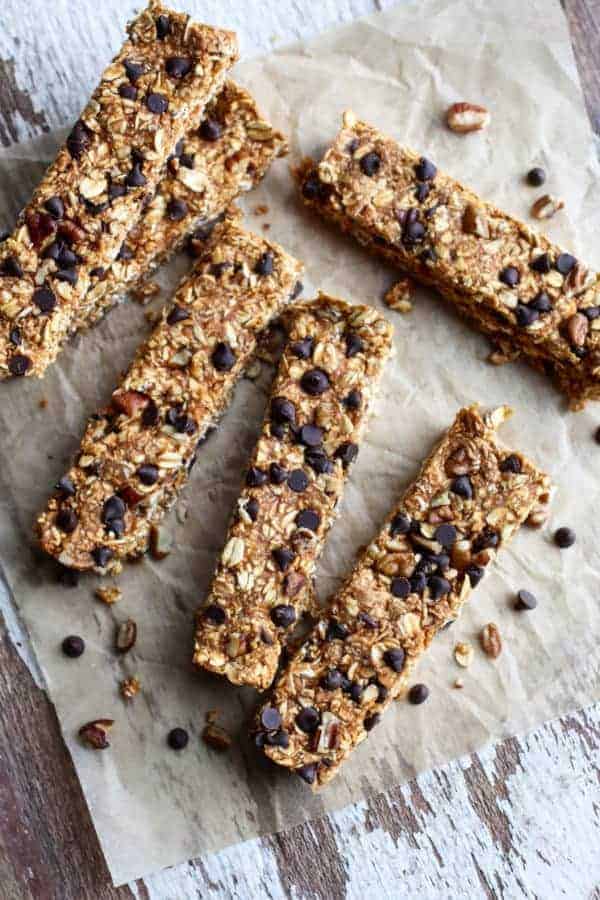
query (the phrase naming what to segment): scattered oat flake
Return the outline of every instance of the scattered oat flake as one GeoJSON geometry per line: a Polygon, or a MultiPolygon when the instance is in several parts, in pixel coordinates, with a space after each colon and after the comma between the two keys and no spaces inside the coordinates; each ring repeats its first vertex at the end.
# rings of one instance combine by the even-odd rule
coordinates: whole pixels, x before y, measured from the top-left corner
{"type": "Polygon", "coordinates": [[[140,285],[132,291],[132,295],[135,300],[143,305],[147,304],[151,299],[160,293],[160,286],[158,283],[151,281],[147,281],[140,285]]]}
{"type": "Polygon", "coordinates": [[[95,590],[95,596],[100,600],[108,605],[111,605],[119,601],[122,597],[122,593],[120,589],[114,585],[112,586],[100,587],[95,590]]]}
{"type": "Polygon", "coordinates": [[[454,649],[454,656],[458,665],[465,668],[469,667],[473,660],[474,650],[471,644],[467,642],[458,642],[454,649]]]}
{"type": "Polygon", "coordinates": [[[209,723],[204,727],[202,734],[203,741],[209,746],[219,752],[224,752],[229,748],[232,742],[231,736],[221,727],[213,723],[209,723]]]}
{"type": "Polygon", "coordinates": [[[141,687],[141,683],[137,677],[133,676],[123,680],[120,685],[120,692],[123,698],[127,700],[133,699],[139,692],[141,687]]]}
{"type": "Polygon", "coordinates": [[[260,216],[267,214],[269,212],[269,208],[268,205],[264,204],[260,204],[255,207],[254,212],[255,215],[260,216]]]}
{"type": "Polygon", "coordinates": [[[387,292],[384,297],[384,301],[389,308],[402,313],[409,313],[412,309],[411,298],[414,292],[414,285],[412,281],[406,277],[397,281],[387,292]]]}

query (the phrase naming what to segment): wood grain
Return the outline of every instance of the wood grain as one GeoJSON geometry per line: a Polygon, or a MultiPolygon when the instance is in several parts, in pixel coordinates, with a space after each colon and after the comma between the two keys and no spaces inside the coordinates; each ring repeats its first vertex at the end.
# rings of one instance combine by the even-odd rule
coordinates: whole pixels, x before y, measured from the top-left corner
{"type": "MultiPolygon", "coordinates": [[[[522,740],[510,739],[479,754],[451,764],[374,799],[279,835],[249,842],[118,889],[112,887],[89,815],[51,704],[36,684],[5,633],[0,645],[0,900],[122,900],[185,900],[198,897],[281,898],[379,898],[413,896],[454,898],[581,897],[600,899],[600,705],[546,725],[522,740]]],[[[36,73],[16,65],[12,56],[0,61],[0,143],[7,145],[70,120],[78,102],[67,77],[71,56],[83,50],[66,46],[64,58],[55,53],[47,65],[56,72],[56,83],[51,86],[52,104],[37,104],[36,73]]],[[[564,0],[591,121],[600,135],[600,0],[564,0]]],[[[366,4],[342,3],[323,25],[366,11],[366,4]]],[[[2,14],[32,17],[31,6],[13,0],[2,14]]],[[[293,28],[300,36],[304,19],[302,4],[293,3],[293,28]]],[[[67,16],[66,2],[45,7],[49,15],[67,16]]],[[[232,2],[224,2],[223,24],[231,24],[232,2]]],[[[31,58],[41,60],[44,56],[32,37],[31,58]]],[[[57,30],[52,46],[60,50],[57,30]]],[[[373,2],[371,8],[392,4],[373,2]]],[[[85,93],[89,85],[77,85],[85,93]]]]}

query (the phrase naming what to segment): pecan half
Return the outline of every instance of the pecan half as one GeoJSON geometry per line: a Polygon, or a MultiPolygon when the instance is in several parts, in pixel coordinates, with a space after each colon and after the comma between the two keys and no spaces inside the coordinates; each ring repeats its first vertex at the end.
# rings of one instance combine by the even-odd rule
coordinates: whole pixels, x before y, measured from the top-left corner
{"type": "Polygon", "coordinates": [[[78,733],[81,738],[87,745],[93,749],[100,750],[108,748],[110,744],[107,736],[114,723],[113,719],[98,719],[87,723],[80,728],[78,733]]]}
{"type": "Polygon", "coordinates": [[[491,120],[491,116],[488,110],[483,106],[467,102],[458,102],[449,107],[446,113],[446,122],[448,126],[453,132],[463,134],[481,130],[489,124],[491,120]]]}
{"type": "Polygon", "coordinates": [[[481,644],[484,651],[488,656],[495,659],[499,656],[502,650],[502,643],[500,633],[498,627],[493,623],[488,623],[482,630],[480,636],[481,644]]]}

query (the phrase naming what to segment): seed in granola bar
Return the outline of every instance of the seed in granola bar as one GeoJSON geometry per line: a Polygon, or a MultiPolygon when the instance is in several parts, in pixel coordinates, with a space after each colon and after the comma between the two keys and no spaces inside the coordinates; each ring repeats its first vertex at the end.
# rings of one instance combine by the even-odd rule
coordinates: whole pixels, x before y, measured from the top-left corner
{"type": "Polygon", "coordinates": [[[220,372],[230,371],[236,363],[236,356],[228,343],[224,342],[218,342],[215,347],[211,356],[212,363],[216,370],[220,372]]]}
{"type": "Polygon", "coordinates": [[[450,547],[457,541],[457,532],[455,527],[450,524],[441,524],[436,530],[434,536],[435,540],[439,542],[444,547],[450,547]]]}
{"type": "Polygon", "coordinates": [[[263,276],[271,275],[274,270],[274,257],[272,251],[268,251],[262,254],[255,267],[256,274],[263,276]]]}
{"type": "Polygon", "coordinates": [[[62,650],[65,655],[70,658],[78,658],[84,653],[85,647],[85,642],[81,637],[74,635],[70,635],[65,637],[62,643],[62,650]]]}
{"type": "Polygon", "coordinates": [[[554,538],[555,543],[559,548],[564,549],[571,547],[576,541],[576,534],[570,527],[560,527],[555,531],[554,538]]]}
{"type": "Polygon", "coordinates": [[[56,489],[61,491],[63,498],[66,498],[72,496],[76,493],[76,490],[72,479],[65,475],[60,479],[56,485],[56,489]]]}
{"type": "Polygon", "coordinates": [[[411,704],[416,705],[420,705],[428,699],[429,695],[429,689],[424,683],[417,683],[410,688],[408,695],[408,699],[411,704]]]}
{"type": "Polygon", "coordinates": [[[360,409],[362,401],[362,393],[358,390],[353,390],[342,400],[347,409],[352,410],[356,410],[360,409]]]}
{"type": "Polygon", "coordinates": [[[102,569],[106,567],[113,557],[113,552],[111,548],[104,546],[99,546],[90,552],[96,566],[102,569]]]}
{"type": "Polygon", "coordinates": [[[167,207],[167,216],[172,221],[180,221],[184,219],[188,213],[188,206],[182,199],[174,198],[169,203],[167,207]]]}
{"type": "Polygon", "coordinates": [[[397,673],[401,672],[404,667],[405,659],[405,651],[400,647],[395,648],[390,648],[384,652],[383,657],[385,663],[397,673]]]}
{"type": "Polygon", "coordinates": [[[282,723],[281,715],[275,707],[267,706],[262,709],[260,720],[263,727],[266,731],[274,731],[278,729],[282,723]]]}
{"type": "Polygon", "coordinates": [[[253,466],[249,468],[246,478],[246,484],[250,487],[259,487],[265,484],[268,479],[268,474],[261,469],[253,466]]]}
{"type": "Polygon", "coordinates": [[[55,523],[60,530],[67,534],[73,533],[77,527],[79,519],[74,510],[67,508],[61,508],[56,516],[55,523]]]}
{"type": "Polygon", "coordinates": [[[168,110],[169,104],[167,97],[159,93],[153,92],[148,95],[146,99],[146,104],[149,111],[156,115],[160,115],[164,113],[168,110]]]}
{"type": "Polygon", "coordinates": [[[284,604],[277,604],[271,611],[270,616],[274,624],[279,627],[286,628],[293,624],[296,620],[296,612],[293,606],[284,604]]]}
{"type": "Polygon", "coordinates": [[[473,551],[477,553],[485,549],[497,547],[500,541],[499,534],[489,527],[485,527],[478,535],[473,542],[473,551]]]}
{"type": "Polygon", "coordinates": [[[144,485],[149,486],[155,484],[159,476],[159,471],[157,467],[151,464],[144,464],[138,468],[137,475],[139,479],[144,485]]]}
{"type": "Polygon", "coordinates": [[[390,532],[393,536],[407,534],[411,529],[411,521],[409,517],[403,513],[398,513],[392,520],[390,524],[390,532]]]}
{"type": "Polygon", "coordinates": [[[216,625],[223,625],[227,617],[224,609],[220,605],[212,603],[206,607],[203,612],[203,617],[208,621],[216,625]]]}
{"type": "Polygon", "coordinates": [[[222,135],[222,126],[217,120],[210,118],[205,118],[199,127],[199,136],[205,141],[214,142],[218,141],[222,135]]]}
{"type": "Polygon", "coordinates": [[[172,326],[176,324],[189,318],[189,313],[186,309],[179,305],[175,304],[170,311],[168,315],[166,320],[168,325],[172,326]]]}
{"type": "Polygon", "coordinates": [[[271,403],[271,418],[276,422],[283,424],[292,424],[295,422],[296,412],[295,405],[285,397],[279,396],[273,399],[271,403]]]}
{"type": "Polygon", "coordinates": [[[184,728],[176,727],[170,731],[167,737],[167,741],[170,748],[177,751],[183,750],[188,745],[189,739],[188,733],[184,728]]]}
{"type": "Polygon", "coordinates": [[[437,167],[431,161],[424,157],[421,157],[420,161],[415,167],[416,176],[418,181],[425,182],[433,180],[437,174],[437,167]]]}
{"type": "Polygon", "coordinates": [[[577,264],[577,259],[572,255],[568,253],[563,253],[558,256],[554,267],[564,276],[568,275],[577,264]]]}
{"type": "Polygon", "coordinates": [[[398,576],[391,579],[390,590],[393,596],[403,599],[409,595],[411,591],[411,586],[409,580],[404,577],[398,576]]]}
{"type": "Polygon", "coordinates": [[[23,275],[23,270],[20,264],[16,258],[12,256],[8,256],[2,261],[0,269],[0,274],[6,277],[10,277],[21,278],[23,275]]]}
{"type": "Polygon", "coordinates": [[[326,632],[326,640],[329,641],[338,640],[345,641],[349,635],[349,630],[347,626],[332,618],[328,624],[326,632]]]}
{"type": "Polygon", "coordinates": [[[538,320],[539,316],[539,311],[535,308],[522,303],[518,303],[515,309],[515,316],[517,324],[521,327],[528,327],[538,320]]]}
{"type": "Polygon", "coordinates": [[[321,520],[319,513],[315,510],[309,509],[303,509],[297,515],[295,521],[297,526],[315,532],[318,530],[321,520]]]}
{"type": "Polygon", "coordinates": [[[467,475],[462,475],[455,478],[451,483],[450,488],[451,492],[465,499],[472,499],[473,495],[473,488],[470,480],[467,475]]]}
{"type": "Polygon", "coordinates": [[[526,178],[529,185],[533,187],[540,187],[545,183],[546,179],[546,174],[544,170],[540,167],[535,167],[528,171],[526,178]]]}
{"type": "Polygon", "coordinates": [[[192,70],[193,63],[191,59],[187,57],[181,57],[175,56],[167,59],[165,67],[168,75],[176,79],[184,78],[192,70]]]}
{"type": "Polygon", "coordinates": [[[250,498],[245,506],[245,510],[248,515],[253,522],[256,521],[258,515],[259,509],[259,505],[258,501],[254,498],[250,498]]]}
{"type": "Polygon", "coordinates": [[[534,594],[527,590],[522,589],[518,591],[517,596],[516,608],[520,610],[534,610],[537,606],[537,600],[534,594]]]}
{"type": "Polygon", "coordinates": [[[33,301],[43,314],[48,314],[53,311],[56,305],[56,298],[52,291],[44,287],[39,287],[33,294],[33,301]]]}
{"type": "Polygon", "coordinates": [[[272,556],[280,571],[285,572],[289,567],[296,557],[294,551],[284,547],[276,548],[272,551],[272,556]]]}
{"type": "Polygon", "coordinates": [[[297,439],[299,443],[310,448],[315,448],[321,446],[323,439],[323,430],[317,426],[308,424],[301,426],[297,433],[297,439]]]}
{"type": "Polygon", "coordinates": [[[317,396],[322,394],[330,388],[330,384],[328,376],[326,372],[318,367],[307,371],[302,375],[300,382],[301,386],[305,393],[312,396],[317,396]]]}
{"type": "Polygon", "coordinates": [[[469,577],[470,584],[472,588],[475,588],[482,579],[485,573],[484,568],[473,564],[468,566],[465,570],[465,574],[469,577]]]}
{"type": "Polygon", "coordinates": [[[381,157],[375,151],[371,151],[361,158],[360,163],[360,167],[363,173],[370,177],[376,175],[380,170],[382,162],[381,157]]]}
{"type": "Polygon", "coordinates": [[[520,273],[518,269],[513,266],[507,266],[501,270],[498,277],[500,281],[509,287],[514,287],[520,283],[520,273]]]}
{"type": "Polygon", "coordinates": [[[295,342],[291,345],[290,349],[294,356],[301,359],[307,359],[311,357],[313,350],[313,339],[309,337],[295,342]]]}
{"type": "Polygon", "coordinates": [[[437,575],[431,575],[428,579],[427,584],[432,600],[437,601],[451,592],[451,583],[446,579],[437,575]]]}
{"type": "Polygon", "coordinates": [[[66,145],[71,156],[75,159],[79,160],[82,155],[89,148],[91,137],[91,133],[83,121],[79,120],[74,127],[67,139],[66,145]]]}
{"type": "Polygon", "coordinates": [[[58,220],[63,218],[65,210],[63,200],[58,196],[54,196],[45,201],[44,206],[46,210],[53,218],[58,220]]]}
{"type": "Polygon", "coordinates": [[[124,83],[119,86],[118,91],[119,95],[124,99],[131,101],[136,101],[138,92],[137,89],[133,84],[124,83]]]}
{"type": "Polygon", "coordinates": [[[322,688],[329,691],[335,690],[341,687],[343,678],[342,674],[339,670],[334,668],[329,670],[323,677],[320,683],[322,688]]]}
{"type": "Polygon", "coordinates": [[[429,194],[432,186],[428,183],[424,182],[418,184],[415,193],[415,197],[419,202],[423,202],[427,198],[429,194]]]}
{"type": "Polygon", "coordinates": [[[288,470],[276,463],[271,463],[269,469],[269,478],[272,484],[279,485],[285,483],[288,478],[289,474],[288,470]]]}
{"type": "Polygon", "coordinates": [[[317,773],[317,763],[310,763],[300,767],[295,770],[296,774],[306,782],[307,784],[312,785],[315,781],[317,773]]]}
{"type": "Polygon", "coordinates": [[[550,255],[547,253],[542,253],[534,258],[530,264],[530,268],[541,274],[547,274],[551,271],[552,265],[552,261],[550,255]]]}
{"type": "Polygon", "coordinates": [[[337,459],[341,460],[344,469],[345,469],[354,462],[358,455],[359,449],[357,444],[350,442],[343,442],[336,450],[334,456],[337,459]]]}
{"type": "Polygon", "coordinates": [[[344,338],[346,345],[346,356],[350,358],[363,351],[364,345],[362,338],[355,332],[347,332],[344,334],[344,338]]]}
{"type": "Polygon", "coordinates": [[[522,469],[521,459],[515,454],[510,454],[501,461],[499,465],[500,471],[516,474],[520,473],[522,469]]]}
{"type": "Polygon", "coordinates": [[[295,720],[298,727],[304,732],[308,734],[314,733],[320,725],[320,714],[316,708],[310,706],[302,708],[296,716],[295,720]]]}
{"type": "Polygon", "coordinates": [[[333,465],[325,453],[322,449],[307,449],[305,452],[305,460],[308,466],[317,474],[330,474],[334,469],[333,465]]]}

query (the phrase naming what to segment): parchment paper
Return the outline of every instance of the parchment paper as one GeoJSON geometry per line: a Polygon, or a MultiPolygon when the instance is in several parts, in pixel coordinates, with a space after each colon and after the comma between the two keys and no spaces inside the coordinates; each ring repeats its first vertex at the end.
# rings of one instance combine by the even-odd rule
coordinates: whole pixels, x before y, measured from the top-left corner
{"type": "MultiPolygon", "coordinates": [[[[21,615],[26,622],[116,884],[261,833],[282,829],[408,779],[416,773],[598,698],[600,694],[597,479],[599,449],[592,439],[599,411],[571,414],[546,380],[519,364],[497,368],[485,364],[487,342],[470,332],[432,292],[422,291],[410,316],[388,313],[396,328],[396,353],[386,372],[380,399],[319,570],[318,587],[324,597],[346,571],[357,548],[367,541],[459,406],[474,400],[514,405],[518,414],[503,430],[507,443],[532,455],[559,485],[551,523],[543,533],[524,530],[499,560],[458,624],[441,636],[422,663],[418,677],[431,687],[430,701],[418,708],[399,701],[326,791],[314,798],[300,781],[263,764],[243,734],[257,696],[191,670],[192,615],[208,585],[247,458],[259,427],[271,375],[266,368],[257,382],[243,382],[222,427],[205,446],[173,523],[177,548],[165,562],[130,565],[118,581],[125,597],[110,609],[92,598],[98,579],[84,578],[76,589],[57,584],[52,567],[36,550],[30,533],[34,517],[76,449],[87,416],[106,401],[148,326],[139,306],[127,302],[91,333],[74,341],[42,383],[30,380],[1,385],[1,559],[21,615]],[[504,638],[504,652],[494,663],[479,652],[468,672],[456,669],[451,652],[457,639],[476,641],[481,626],[496,621],[504,638]],[[198,739],[206,711],[214,708],[236,739],[229,753],[219,757],[198,739]],[[101,716],[116,719],[109,750],[98,754],[82,747],[75,734],[81,723],[101,716]],[[115,623],[130,616],[138,622],[139,639],[133,653],[118,658],[112,650],[115,623]],[[88,649],[79,661],[68,660],[59,652],[61,639],[71,632],[84,636],[88,649]],[[564,523],[578,529],[578,544],[562,553],[552,545],[551,530],[564,523]],[[186,751],[177,755],[165,746],[166,732],[176,724],[190,729],[192,739],[186,751]],[[533,590],[541,601],[535,613],[513,612],[514,592],[522,586],[533,590]],[[137,673],[144,687],[129,706],[117,694],[120,679],[137,673]],[[451,688],[459,673],[465,678],[464,691],[451,688]]],[[[314,41],[241,66],[237,77],[255,93],[271,119],[291,136],[294,157],[320,150],[334,134],[346,106],[411,145],[506,209],[525,217],[537,192],[523,184],[523,174],[536,163],[549,171],[548,189],[566,201],[566,210],[547,226],[552,236],[597,267],[600,226],[599,171],[565,23],[558,2],[426,0],[346,27],[314,41]],[[440,125],[446,105],[462,98],[484,103],[492,112],[492,124],[484,134],[457,137],[440,125]]],[[[395,274],[301,210],[284,163],[279,163],[246,205],[269,204],[268,216],[247,218],[250,228],[271,222],[270,234],[307,263],[307,297],[316,287],[377,306],[395,274]]],[[[39,177],[48,141],[4,154],[0,168],[6,212],[14,212],[39,177]]]]}

